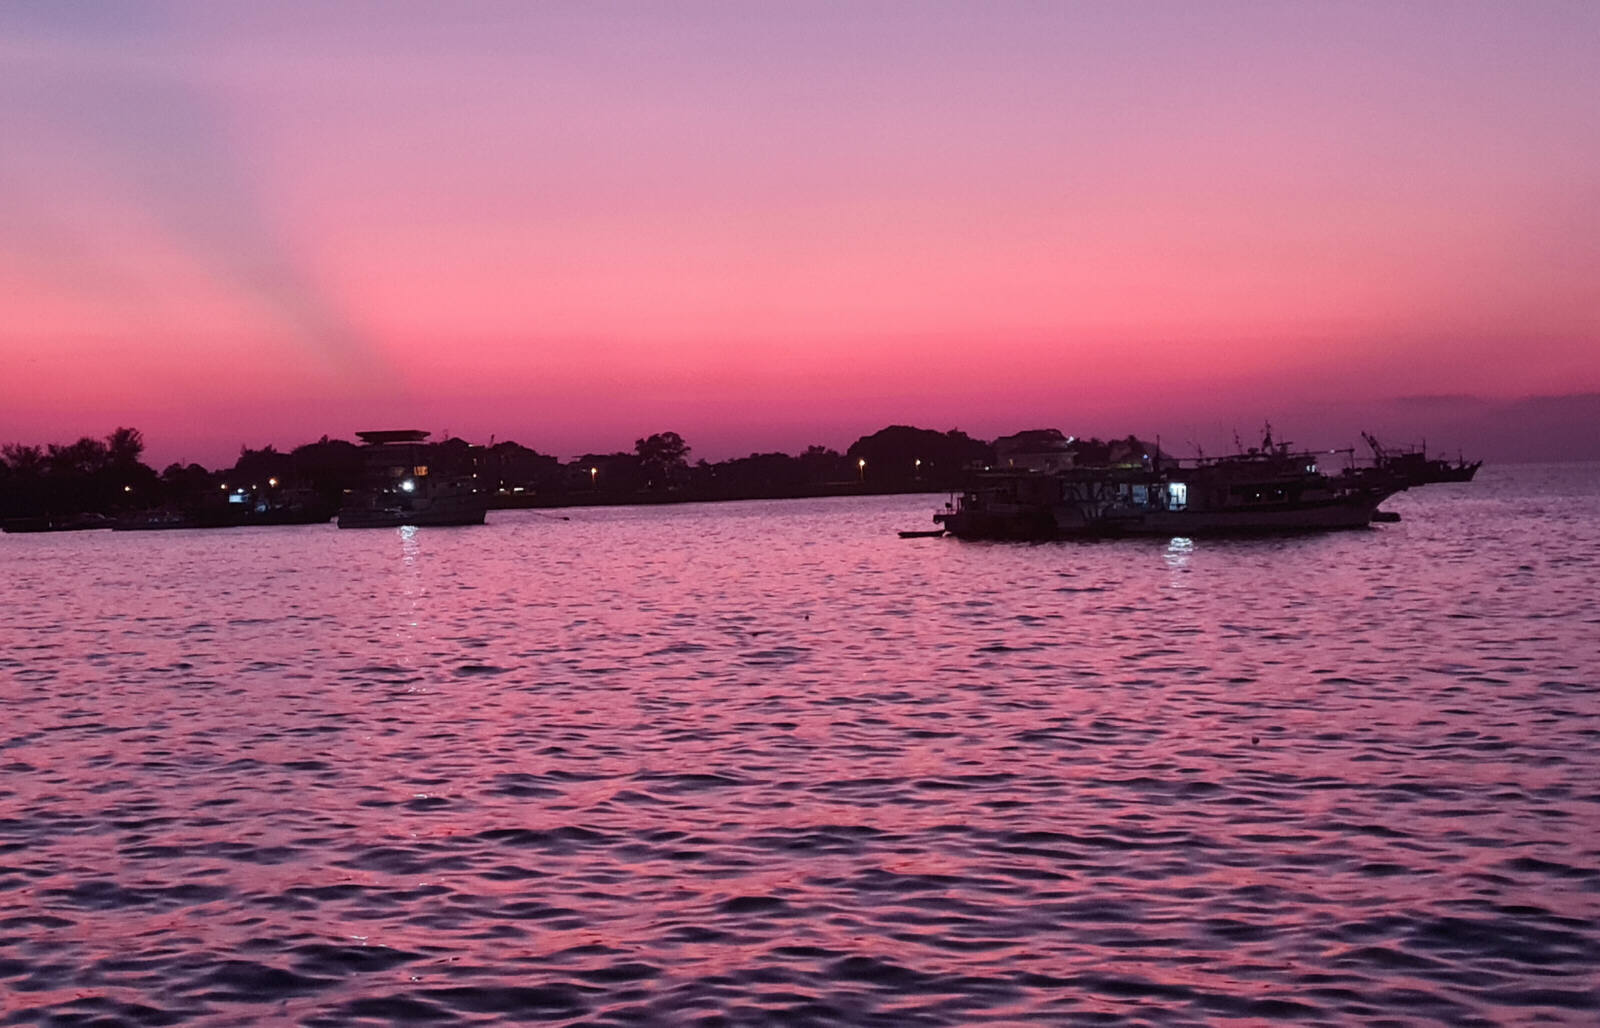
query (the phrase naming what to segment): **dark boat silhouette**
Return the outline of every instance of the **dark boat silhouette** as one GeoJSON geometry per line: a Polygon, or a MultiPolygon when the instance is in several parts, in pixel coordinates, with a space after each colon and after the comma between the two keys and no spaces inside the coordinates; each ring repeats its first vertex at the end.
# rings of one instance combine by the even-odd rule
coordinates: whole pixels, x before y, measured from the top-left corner
{"type": "Polygon", "coordinates": [[[1363,432],[1362,438],[1372,452],[1374,460],[1373,468],[1404,483],[1403,488],[1427,484],[1471,481],[1482,464],[1482,460],[1471,463],[1460,457],[1453,462],[1446,459],[1427,457],[1426,447],[1405,450],[1383,447],[1373,435],[1363,432]]]}
{"type": "Polygon", "coordinates": [[[1370,525],[1381,501],[1403,488],[1390,477],[1329,476],[1320,470],[1318,454],[1292,450],[1287,443],[1273,445],[1269,431],[1261,447],[1224,457],[1178,460],[1157,453],[1116,465],[1066,468],[1050,471],[1012,469],[979,473],[956,503],[933,518],[953,535],[967,539],[1044,539],[1129,536],[1184,536],[1305,532],[1360,528],[1370,525]]]}
{"type": "Polygon", "coordinates": [[[370,528],[412,526],[454,526],[483,524],[490,496],[479,484],[476,473],[463,466],[450,466],[451,455],[426,441],[429,433],[418,429],[357,432],[364,443],[364,481],[361,487],[348,492],[337,521],[339,528],[370,528]]]}
{"type": "Polygon", "coordinates": [[[108,529],[113,527],[115,520],[99,513],[80,513],[67,515],[49,515],[12,518],[0,523],[0,530],[9,533],[34,533],[79,531],[108,529]]]}

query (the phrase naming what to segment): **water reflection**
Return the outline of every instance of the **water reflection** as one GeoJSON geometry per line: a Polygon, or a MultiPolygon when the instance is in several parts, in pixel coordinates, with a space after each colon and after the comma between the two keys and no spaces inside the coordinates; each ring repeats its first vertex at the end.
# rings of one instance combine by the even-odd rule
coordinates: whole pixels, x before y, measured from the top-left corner
{"type": "MultiPolygon", "coordinates": [[[[1186,571],[1195,548],[1194,541],[1187,537],[1174,537],[1170,541],[1164,553],[1165,563],[1170,570],[1177,571],[1186,571]]],[[[1177,585],[1178,579],[1172,579],[1173,584],[1177,585]]]]}
{"type": "Polygon", "coordinates": [[[399,604],[394,621],[394,655],[397,662],[407,669],[416,668],[418,656],[419,627],[424,616],[426,593],[421,560],[422,544],[417,526],[401,526],[396,531],[400,558],[396,594],[399,604]]]}

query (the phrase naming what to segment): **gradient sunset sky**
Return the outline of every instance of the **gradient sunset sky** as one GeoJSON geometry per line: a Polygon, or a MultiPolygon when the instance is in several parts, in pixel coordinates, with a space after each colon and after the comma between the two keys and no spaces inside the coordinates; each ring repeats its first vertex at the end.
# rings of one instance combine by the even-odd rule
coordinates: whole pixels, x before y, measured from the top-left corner
{"type": "Polygon", "coordinates": [[[703,457],[836,445],[895,421],[989,436],[1026,427],[1206,439],[1269,419],[1303,442],[1345,446],[1356,423],[1423,432],[1436,406],[1600,391],[1600,3],[937,3],[274,3],[4,3],[0,22],[0,441],[66,440],[128,424],[144,429],[153,459],[229,463],[241,443],[285,445],[371,427],[420,427],[486,442],[491,432],[558,455],[623,447],[651,431],[678,430],[703,457]]]}

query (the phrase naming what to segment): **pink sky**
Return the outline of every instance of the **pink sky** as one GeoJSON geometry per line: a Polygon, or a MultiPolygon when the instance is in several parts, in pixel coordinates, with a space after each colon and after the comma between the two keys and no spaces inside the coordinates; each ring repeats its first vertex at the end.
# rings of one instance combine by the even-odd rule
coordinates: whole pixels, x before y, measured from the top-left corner
{"type": "Polygon", "coordinates": [[[153,458],[227,462],[239,447],[412,424],[484,441],[492,433],[561,455],[630,446],[638,435],[674,428],[705,457],[848,442],[893,421],[992,435],[1030,426],[1203,437],[1270,418],[1303,438],[1393,414],[1395,397],[1442,393],[1499,400],[1600,391],[1600,4],[957,4],[17,4],[0,9],[0,354],[0,440],[69,439],[130,423],[145,430],[153,458]]]}

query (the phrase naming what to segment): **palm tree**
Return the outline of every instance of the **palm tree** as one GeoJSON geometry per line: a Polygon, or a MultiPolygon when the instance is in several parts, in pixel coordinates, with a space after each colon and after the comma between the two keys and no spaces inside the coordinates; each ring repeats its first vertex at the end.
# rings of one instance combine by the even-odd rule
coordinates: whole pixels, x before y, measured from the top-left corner
{"type": "Polygon", "coordinates": [[[142,433],[136,428],[119,427],[105,438],[110,464],[119,468],[128,468],[138,463],[144,449],[142,433]]]}

